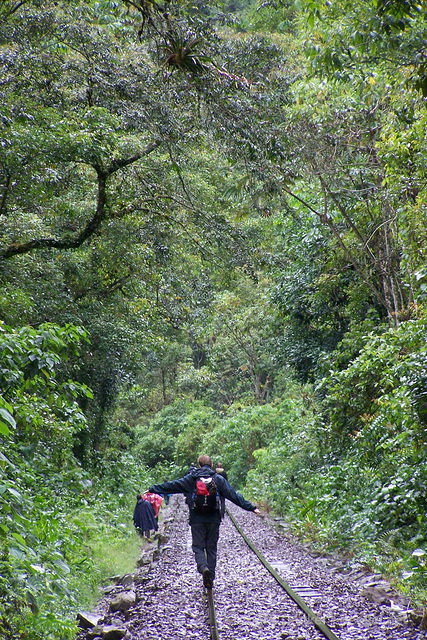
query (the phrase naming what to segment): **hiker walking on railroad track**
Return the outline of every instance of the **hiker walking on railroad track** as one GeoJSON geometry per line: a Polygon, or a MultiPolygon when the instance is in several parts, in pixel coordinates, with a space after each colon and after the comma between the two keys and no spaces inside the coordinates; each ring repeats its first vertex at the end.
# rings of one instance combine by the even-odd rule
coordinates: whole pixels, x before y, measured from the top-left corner
{"type": "Polygon", "coordinates": [[[135,505],[133,516],[134,525],[140,535],[149,538],[151,530],[156,531],[158,530],[158,524],[155,515],[155,511],[152,504],[148,501],[144,499],[142,495],[138,493],[136,507],[135,505]]]}
{"type": "Polygon", "coordinates": [[[198,469],[194,470],[181,478],[155,485],[149,488],[150,492],[162,494],[167,493],[175,493],[190,494],[191,500],[186,501],[189,507],[189,520],[192,536],[192,549],[194,553],[198,571],[203,575],[203,583],[206,588],[212,588],[215,576],[217,557],[217,548],[221,518],[221,497],[225,498],[245,510],[259,514],[257,507],[235,491],[225,478],[213,470],[211,457],[202,454],[198,459],[198,469]]]}

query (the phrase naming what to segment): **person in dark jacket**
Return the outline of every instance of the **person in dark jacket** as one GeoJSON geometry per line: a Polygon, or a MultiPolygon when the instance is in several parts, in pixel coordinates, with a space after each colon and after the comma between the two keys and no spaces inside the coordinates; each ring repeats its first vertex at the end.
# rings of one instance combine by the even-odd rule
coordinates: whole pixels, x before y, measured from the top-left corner
{"type": "Polygon", "coordinates": [[[141,494],[137,494],[137,503],[134,510],[133,516],[134,526],[142,536],[150,537],[150,530],[158,531],[158,524],[155,517],[154,509],[151,503],[143,498],[141,494]]]}
{"type": "Polygon", "coordinates": [[[215,471],[216,473],[222,475],[227,481],[228,479],[228,477],[223,465],[220,461],[216,464],[215,471]]]}
{"type": "MultiPolygon", "coordinates": [[[[194,499],[189,505],[189,520],[192,536],[192,549],[194,553],[198,571],[203,575],[203,583],[206,588],[212,588],[215,576],[217,557],[217,545],[221,520],[220,501],[211,511],[199,512],[194,499]]],[[[150,487],[148,491],[156,493],[181,493],[185,495],[195,495],[197,480],[212,478],[215,484],[219,499],[223,496],[245,510],[259,514],[257,507],[235,491],[227,481],[213,470],[211,458],[206,455],[201,455],[198,460],[198,469],[181,478],[150,487]]]]}

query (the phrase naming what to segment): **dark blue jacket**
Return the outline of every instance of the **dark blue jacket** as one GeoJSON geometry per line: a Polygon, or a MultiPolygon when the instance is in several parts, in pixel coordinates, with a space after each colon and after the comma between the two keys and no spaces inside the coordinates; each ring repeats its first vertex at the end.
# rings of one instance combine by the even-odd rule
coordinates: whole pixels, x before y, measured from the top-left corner
{"type": "MultiPolygon", "coordinates": [[[[194,492],[197,478],[204,477],[214,476],[220,497],[224,497],[243,509],[249,511],[254,511],[256,506],[245,499],[242,495],[235,491],[224,477],[217,473],[209,466],[205,466],[178,479],[160,484],[155,485],[149,488],[150,492],[162,494],[167,493],[180,493],[190,495],[194,492]]],[[[219,508],[216,512],[205,514],[199,514],[194,511],[189,503],[190,517],[190,524],[201,522],[220,522],[221,518],[221,514],[219,508]]]]}
{"type": "Polygon", "coordinates": [[[141,499],[138,500],[134,510],[133,519],[135,527],[141,532],[148,532],[151,530],[158,530],[158,525],[155,516],[154,510],[152,505],[146,500],[141,499]]]}

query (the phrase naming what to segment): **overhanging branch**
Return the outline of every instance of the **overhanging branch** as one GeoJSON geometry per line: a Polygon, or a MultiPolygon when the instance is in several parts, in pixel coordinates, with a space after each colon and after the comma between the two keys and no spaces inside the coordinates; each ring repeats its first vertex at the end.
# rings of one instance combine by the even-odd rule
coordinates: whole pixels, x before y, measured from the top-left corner
{"type": "MultiPolygon", "coordinates": [[[[23,5],[27,3],[28,0],[21,0],[17,2],[15,6],[12,6],[9,10],[8,7],[4,8],[5,14],[4,19],[6,20],[12,15],[20,9],[23,5]]],[[[0,15],[1,17],[1,12],[0,15]]]]}
{"type": "Polygon", "coordinates": [[[82,245],[87,239],[93,235],[100,226],[106,217],[107,191],[107,182],[109,177],[116,172],[138,161],[143,157],[148,155],[162,144],[162,140],[156,140],[151,143],[142,151],[130,157],[112,160],[107,168],[103,168],[98,165],[92,165],[97,174],[97,200],[95,213],[85,226],[77,235],[73,236],[66,235],[61,238],[37,238],[26,242],[18,243],[13,243],[0,250],[0,259],[7,259],[17,255],[21,255],[35,250],[44,248],[65,249],[75,249],[82,245]]]}

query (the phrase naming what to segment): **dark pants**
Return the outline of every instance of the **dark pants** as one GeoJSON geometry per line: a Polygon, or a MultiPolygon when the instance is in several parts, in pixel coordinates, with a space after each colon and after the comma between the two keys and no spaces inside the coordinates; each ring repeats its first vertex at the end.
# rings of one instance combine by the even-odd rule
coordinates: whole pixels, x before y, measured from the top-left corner
{"type": "Polygon", "coordinates": [[[220,522],[209,522],[207,523],[197,523],[191,524],[192,540],[192,549],[194,553],[198,571],[202,573],[207,566],[211,573],[212,579],[214,579],[217,559],[217,545],[219,537],[219,532],[220,522]]]}

